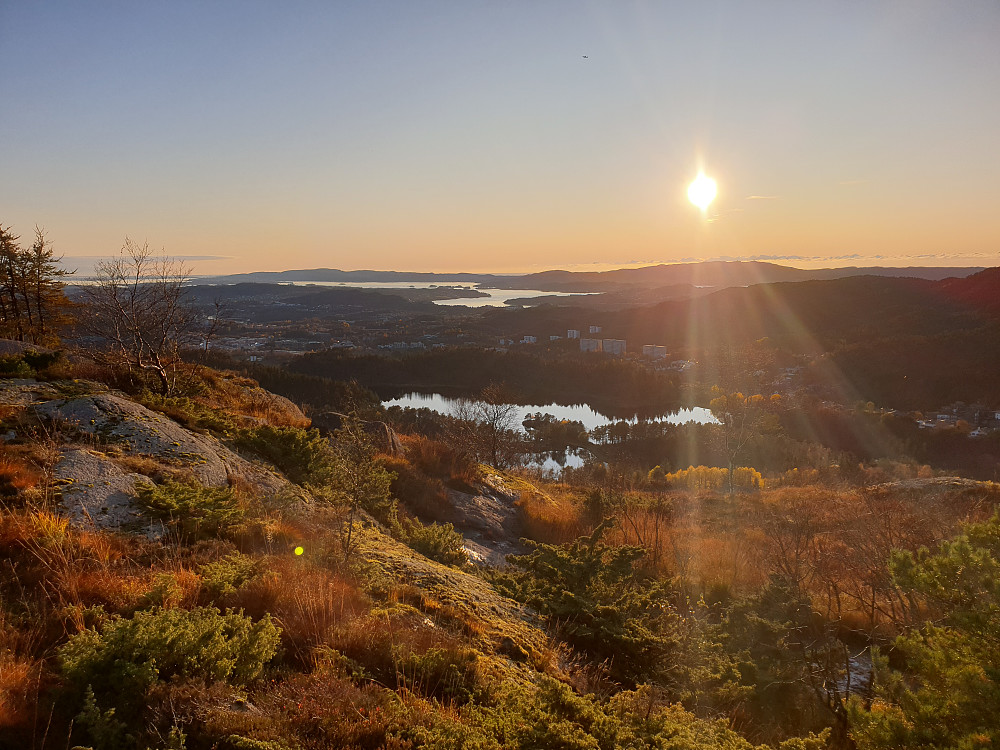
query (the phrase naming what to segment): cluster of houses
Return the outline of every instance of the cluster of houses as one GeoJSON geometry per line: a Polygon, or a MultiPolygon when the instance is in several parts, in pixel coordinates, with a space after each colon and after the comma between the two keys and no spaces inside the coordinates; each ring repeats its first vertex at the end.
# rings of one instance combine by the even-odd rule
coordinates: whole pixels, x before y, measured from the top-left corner
{"type": "MultiPolygon", "coordinates": [[[[566,339],[577,340],[581,351],[586,352],[601,352],[620,356],[625,354],[627,350],[625,339],[596,338],[593,334],[601,334],[601,326],[591,325],[587,337],[581,336],[581,329],[567,329],[566,339]]],[[[526,335],[517,343],[524,344],[535,344],[538,340],[537,336],[526,335]]],[[[501,338],[499,342],[501,346],[510,345],[514,341],[501,338]]],[[[549,342],[563,339],[558,335],[549,335],[549,342]]]]}
{"type": "MultiPolygon", "coordinates": [[[[597,325],[590,325],[587,331],[587,335],[583,335],[582,329],[568,329],[566,333],[566,339],[579,341],[580,352],[595,352],[621,356],[625,355],[627,351],[627,341],[622,339],[604,338],[598,336],[602,331],[602,327],[597,325]]],[[[668,347],[648,344],[641,347],[642,356],[653,360],[666,360],[669,355],[668,347]]],[[[671,362],[670,367],[674,369],[684,370],[692,367],[695,363],[684,360],[671,362]]],[[[537,336],[526,335],[517,343],[524,344],[536,344],[538,340],[537,336]]],[[[498,343],[502,346],[515,344],[514,340],[500,338],[498,343]]],[[[557,341],[563,338],[558,335],[549,335],[549,341],[557,341]]]]}
{"type": "Polygon", "coordinates": [[[971,428],[970,436],[974,437],[984,435],[1000,428],[1000,411],[988,408],[981,404],[966,404],[962,402],[957,402],[941,409],[937,413],[926,415],[917,421],[918,427],[925,428],[957,427],[961,421],[971,428]]]}
{"type": "Polygon", "coordinates": [[[582,337],[580,331],[576,329],[569,329],[567,332],[567,339],[579,339],[580,351],[587,352],[602,352],[615,355],[624,355],[626,352],[626,341],[621,339],[601,338],[592,337],[596,334],[600,334],[602,330],[600,326],[589,326],[589,337],[582,337]]]}

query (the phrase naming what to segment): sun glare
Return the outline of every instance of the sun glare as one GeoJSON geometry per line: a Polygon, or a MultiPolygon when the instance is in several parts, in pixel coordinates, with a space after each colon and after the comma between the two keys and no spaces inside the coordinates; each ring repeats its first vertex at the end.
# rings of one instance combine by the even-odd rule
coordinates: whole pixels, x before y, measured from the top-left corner
{"type": "Polygon", "coordinates": [[[703,213],[715,198],[717,194],[717,186],[716,181],[706,176],[704,173],[699,173],[696,179],[689,185],[687,194],[691,203],[699,207],[703,213]]]}

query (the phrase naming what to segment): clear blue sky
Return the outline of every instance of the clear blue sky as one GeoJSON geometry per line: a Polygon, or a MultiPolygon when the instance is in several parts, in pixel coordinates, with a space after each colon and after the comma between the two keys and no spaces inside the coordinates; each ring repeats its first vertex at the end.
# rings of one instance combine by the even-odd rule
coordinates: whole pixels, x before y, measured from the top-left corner
{"type": "Polygon", "coordinates": [[[71,256],[114,254],[127,234],[177,255],[225,257],[195,264],[205,272],[314,267],[505,271],[727,256],[829,259],[822,264],[929,264],[1000,265],[1000,2],[969,2],[487,2],[61,2],[0,0],[0,221],[27,237],[36,223],[46,228],[57,249],[71,256]],[[719,181],[719,196],[705,217],[686,201],[685,189],[700,167],[719,181]]]}

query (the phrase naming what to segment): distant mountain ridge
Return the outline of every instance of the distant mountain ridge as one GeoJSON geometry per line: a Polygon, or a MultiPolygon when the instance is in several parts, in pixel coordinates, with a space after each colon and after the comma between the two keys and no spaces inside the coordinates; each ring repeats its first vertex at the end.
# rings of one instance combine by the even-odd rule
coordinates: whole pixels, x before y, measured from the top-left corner
{"type": "MultiPolygon", "coordinates": [[[[519,283],[543,284],[542,288],[564,291],[583,291],[582,285],[651,286],[688,284],[694,286],[728,287],[766,283],[823,280],[861,276],[905,277],[932,280],[966,276],[984,269],[951,267],[943,268],[921,267],[894,268],[886,267],[853,267],[814,269],[801,269],[762,261],[708,261],[699,263],[665,264],[633,269],[622,269],[600,272],[582,272],[548,271],[516,278],[519,283]]],[[[515,280],[507,278],[504,283],[511,283],[515,280]]]]}
{"type": "Polygon", "coordinates": [[[363,270],[347,271],[327,268],[291,270],[278,272],[259,272],[202,278],[194,282],[200,284],[270,283],[292,282],[361,283],[455,283],[478,284],[494,288],[571,292],[620,291],[625,289],[682,285],[719,288],[764,283],[821,280],[861,276],[905,277],[937,281],[949,278],[963,278],[985,270],[981,267],[970,268],[958,267],[855,267],[812,269],[801,269],[762,261],[708,261],[696,263],[662,264],[652,266],[596,272],[583,272],[556,270],[513,276],[493,274],[414,272],[363,270]]]}

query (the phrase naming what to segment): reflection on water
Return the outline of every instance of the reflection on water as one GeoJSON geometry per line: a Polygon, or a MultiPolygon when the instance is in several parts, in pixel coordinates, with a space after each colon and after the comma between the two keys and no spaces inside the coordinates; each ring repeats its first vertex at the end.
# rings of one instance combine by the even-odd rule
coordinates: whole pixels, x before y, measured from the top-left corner
{"type": "MultiPolygon", "coordinates": [[[[552,403],[545,405],[515,405],[518,426],[530,414],[540,413],[549,414],[561,420],[576,421],[582,423],[588,432],[616,421],[637,422],[636,418],[625,420],[616,420],[604,415],[585,404],[567,406],[552,403]]],[[[414,408],[426,408],[439,413],[448,415],[452,414],[460,400],[445,397],[440,394],[429,394],[411,393],[398,398],[383,401],[383,406],[387,407],[396,406],[414,408]]],[[[679,424],[693,422],[701,424],[717,424],[716,420],[709,410],[703,407],[692,407],[653,417],[647,421],[664,422],[679,424]]]]}
{"type": "Polygon", "coordinates": [[[477,288],[477,291],[487,293],[487,297],[446,299],[437,300],[433,302],[439,305],[476,307],[495,306],[502,307],[509,301],[515,299],[533,298],[545,296],[562,297],[584,294],[595,294],[597,293],[561,292],[551,292],[535,290],[521,290],[477,288]]]}
{"type": "Polygon", "coordinates": [[[583,466],[585,461],[585,452],[581,449],[567,448],[562,451],[548,451],[538,453],[525,465],[529,468],[538,468],[545,472],[550,472],[557,476],[561,473],[564,468],[579,468],[583,466]]]}

